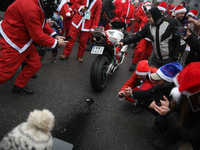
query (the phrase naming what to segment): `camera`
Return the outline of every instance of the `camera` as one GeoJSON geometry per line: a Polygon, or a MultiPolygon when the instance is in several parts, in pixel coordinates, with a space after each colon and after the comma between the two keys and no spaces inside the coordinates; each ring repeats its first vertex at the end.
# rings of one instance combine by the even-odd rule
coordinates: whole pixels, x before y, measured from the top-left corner
{"type": "Polygon", "coordinates": [[[186,29],[183,27],[179,26],[175,26],[175,29],[174,34],[178,36],[184,36],[182,37],[186,36],[186,29]]]}
{"type": "Polygon", "coordinates": [[[53,26],[56,30],[57,30],[61,27],[57,24],[56,19],[55,17],[52,17],[51,20],[54,21],[53,26]]]}
{"type": "Polygon", "coordinates": [[[155,102],[155,103],[157,106],[161,106],[160,99],[160,91],[157,89],[155,89],[152,91],[154,96],[155,102]]]}

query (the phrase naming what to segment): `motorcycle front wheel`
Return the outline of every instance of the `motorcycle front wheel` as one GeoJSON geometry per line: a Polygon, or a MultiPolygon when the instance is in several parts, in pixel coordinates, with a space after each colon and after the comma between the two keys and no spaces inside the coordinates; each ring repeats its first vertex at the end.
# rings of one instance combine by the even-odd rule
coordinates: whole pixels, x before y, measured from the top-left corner
{"type": "Polygon", "coordinates": [[[106,72],[108,68],[109,62],[109,60],[107,56],[103,55],[98,55],[94,60],[91,67],[90,74],[90,81],[91,85],[94,90],[99,92],[103,90],[106,86],[108,78],[108,75],[106,75],[106,72]]]}

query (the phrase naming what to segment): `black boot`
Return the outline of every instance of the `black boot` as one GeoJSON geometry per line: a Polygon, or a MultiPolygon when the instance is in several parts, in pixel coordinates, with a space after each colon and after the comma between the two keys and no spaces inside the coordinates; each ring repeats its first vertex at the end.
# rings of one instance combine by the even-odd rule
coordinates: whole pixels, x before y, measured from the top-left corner
{"type": "Polygon", "coordinates": [[[21,88],[15,85],[14,86],[12,92],[14,93],[27,94],[33,94],[34,92],[35,91],[26,87],[21,88]]]}
{"type": "Polygon", "coordinates": [[[132,58],[134,58],[135,53],[133,53],[132,58]]]}
{"type": "Polygon", "coordinates": [[[136,64],[133,64],[133,62],[129,68],[129,71],[133,71],[135,68],[136,64]]]}
{"type": "Polygon", "coordinates": [[[52,53],[52,63],[56,63],[56,55],[58,54],[52,53]]]}
{"type": "Polygon", "coordinates": [[[164,138],[162,138],[159,140],[153,142],[153,146],[158,149],[165,149],[173,145],[173,143],[167,140],[163,137],[164,138]]]}
{"type": "Polygon", "coordinates": [[[32,76],[33,79],[37,78],[37,74],[36,74],[32,76]]]}

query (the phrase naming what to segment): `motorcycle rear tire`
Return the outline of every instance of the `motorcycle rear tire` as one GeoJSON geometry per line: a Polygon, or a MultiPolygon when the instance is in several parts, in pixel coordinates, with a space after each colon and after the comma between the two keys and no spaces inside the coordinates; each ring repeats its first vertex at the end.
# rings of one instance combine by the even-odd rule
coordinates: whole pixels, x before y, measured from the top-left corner
{"type": "Polygon", "coordinates": [[[91,67],[90,74],[90,81],[91,85],[94,90],[99,92],[103,91],[103,90],[106,86],[108,78],[108,74],[107,76],[106,73],[109,63],[109,60],[107,56],[103,55],[98,55],[94,60],[91,67]]]}

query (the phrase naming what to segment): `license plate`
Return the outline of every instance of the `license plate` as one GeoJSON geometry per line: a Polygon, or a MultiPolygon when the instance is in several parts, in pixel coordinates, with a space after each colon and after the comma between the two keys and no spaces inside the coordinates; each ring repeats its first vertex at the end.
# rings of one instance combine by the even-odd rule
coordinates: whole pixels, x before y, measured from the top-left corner
{"type": "Polygon", "coordinates": [[[91,52],[91,54],[103,54],[104,48],[103,46],[93,46],[91,52]]]}

